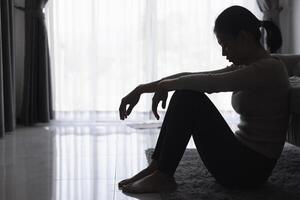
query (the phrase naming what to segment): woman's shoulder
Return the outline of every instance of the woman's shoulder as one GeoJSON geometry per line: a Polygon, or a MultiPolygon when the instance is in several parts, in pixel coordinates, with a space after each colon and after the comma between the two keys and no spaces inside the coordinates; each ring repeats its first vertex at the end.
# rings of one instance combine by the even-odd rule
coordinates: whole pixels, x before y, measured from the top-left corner
{"type": "Polygon", "coordinates": [[[274,70],[277,69],[285,70],[286,68],[286,67],[283,61],[279,58],[275,56],[270,55],[270,56],[265,57],[256,61],[249,65],[254,66],[255,66],[259,68],[274,70]]]}
{"type": "Polygon", "coordinates": [[[249,70],[253,70],[257,72],[258,73],[282,73],[286,71],[287,70],[285,65],[283,61],[279,58],[275,56],[271,55],[270,55],[263,57],[252,62],[252,63],[240,65],[236,65],[232,64],[232,65],[228,67],[232,69],[232,71],[239,70],[244,70],[248,71],[249,70]]]}
{"type": "Polygon", "coordinates": [[[248,73],[250,71],[254,73],[252,74],[260,75],[264,76],[265,79],[274,80],[272,81],[278,80],[276,81],[283,80],[285,83],[287,79],[288,81],[288,75],[287,70],[285,65],[281,60],[281,59],[270,55],[263,58],[257,60],[248,65],[240,66],[239,65],[239,69],[244,70],[248,73]]]}
{"type": "Polygon", "coordinates": [[[281,82],[285,84],[283,85],[289,85],[288,82],[288,74],[286,66],[283,61],[279,58],[275,56],[270,55],[269,57],[259,60],[258,62],[254,64],[260,72],[265,74],[266,75],[271,78],[272,76],[274,79],[274,81],[283,81],[281,82]]]}
{"type": "Polygon", "coordinates": [[[274,65],[278,66],[285,67],[285,65],[283,61],[278,57],[273,55],[271,55],[265,58],[260,60],[259,62],[263,63],[265,65],[270,65],[274,66],[274,65]]]}

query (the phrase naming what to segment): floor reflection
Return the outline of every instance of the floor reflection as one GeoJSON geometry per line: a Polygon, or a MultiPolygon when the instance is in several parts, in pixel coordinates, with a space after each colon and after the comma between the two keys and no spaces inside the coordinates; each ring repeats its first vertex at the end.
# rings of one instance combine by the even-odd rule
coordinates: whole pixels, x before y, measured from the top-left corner
{"type": "MultiPolygon", "coordinates": [[[[135,130],[124,125],[111,125],[107,124],[102,126],[59,126],[50,128],[54,134],[54,141],[53,146],[55,150],[54,163],[54,175],[55,179],[53,187],[56,200],[73,199],[82,199],[86,200],[93,199],[135,199],[137,198],[124,195],[116,186],[118,181],[123,178],[128,177],[145,167],[147,163],[145,155],[145,149],[153,147],[156,140],[157,130],[135,130]]],[[[159,199],[159,195],[149,195],[150,199],[159,199]]]]}
{"type": "MultiPolygon", "coordinates": [[[[159,129],[134,129],[121,123],[105,124],[96,123],[98,124],[55,124],[45,126],[41,125],[34,127],[20,127],[13,133],[0,140],[0,200],[97,200],[126,199],[160,199],[159,194],[152,194],[132,196],[126,195],[118,189],[117,184],[120,180],[130,177],[142,169],[146,167],[148,163],[145,154],[146,149],[155,147],[159,129]]],[[[189,147],[194,147],[191,141],[189,147]]]]}

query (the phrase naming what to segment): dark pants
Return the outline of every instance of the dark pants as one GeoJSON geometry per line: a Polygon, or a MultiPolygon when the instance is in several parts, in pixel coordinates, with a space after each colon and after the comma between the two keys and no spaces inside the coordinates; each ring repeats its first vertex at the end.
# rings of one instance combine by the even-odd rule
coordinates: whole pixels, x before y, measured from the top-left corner
{"type": "Polygon", "coordinates": [[[245,146],[236,138],[228,125],[215,106],[204,93],[186,90],[181,90],[175,92],[171,100],[166,114],[162,126],[155,150],[152,156],[153,159],[158,161],[159,170],[171,176],[173,176],[186,148],[191,136],[193,136],[194,141],[201,158],[205,166],[215,179],[222,185],[232,188],[254,187],[262,185],[269,177],[276,163],[276,159],[271,159],[256,152],[245,146]]]}

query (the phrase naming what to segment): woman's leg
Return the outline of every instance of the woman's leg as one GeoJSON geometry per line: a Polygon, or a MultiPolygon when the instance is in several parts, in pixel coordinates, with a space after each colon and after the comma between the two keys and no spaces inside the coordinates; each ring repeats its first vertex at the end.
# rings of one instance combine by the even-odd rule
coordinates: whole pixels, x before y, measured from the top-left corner
{"type": "Polygon", "coordinates": [[[159,135],[156,145],[155,150],[151,158],[152,158],[152,161],[149,166],[144,169],[132,177],[121,181],[119,183],[119,187],[121,187],[121,188],[125,185],[132,183],[154,172],[158,167],[158,160],[161,149],[161,148],[163,145],[164,140],[167,130],[168,124],[172,123],[174,109],[176,109],[176,101],[177,101],[175,97],[176,97],[178,92],[175,92],[171,99],[165,116],[163,122],[159,135]]]}
{"type": "Polygon", "coordinates": [[[174,104],[173,96],[170,102],[165,116],[163,122],[159,135],[156,145],[155,151],[152,156],[152,160],[148,167],[147,167],[136,174],[130,178],[126,179],[123,180],[118,183],[119,187],[122,188],[126,185],[130,184],[149,175],[158,169],[158,165],[157,163],[158,159],[158,155],[163,142],[166,130],[166,126],[169,122],[169,118],[172,116],[169,114],[171,109],[169,108],[174,108],[173,104],[174,104]]]}
{"type": "Polygon", "coordinates": [[[244,146],[241,142],[237,140],[227,123],[214,105],[204,93],[189,91],[179,91],[174,94],[166,116],[167,117],[154,153],[153,157],[158,160],[158,169],[169,176],[173,176],[185,150],[191,135],[193,135],[194,140],[200,156],[207,168],[220,183],[229,187],[249,187],[258,185],[264,183],[269,176],[277,160],[269,159],[244,146]]]}
{"type": "Polygon", "coordinates": [[[202,102],[200,97],[205,94],[198,92],[183,90],[181,90],[174,93],[168,107],[157,143],[152,158],[153,159],[158,161],[158,165],[160,170],[170,176],[174,174],[179,162],[181,159],[188,143],[191,137],[195,124],[195,119],[205,118],[205,115],[200,107],[207,107],[202,102]]]}
{"type": "MultiPolygon", "coordinates": [[[[152,158],[158,161],[158,167],[159,171],[172,177],[185,150],[187,144],[192,134],[199,152],[204,163],[208,169],[216,178],[220,182],[224,184],[230,185],[230,180],[228,184],[228,179],[232,179],[235,184],[236,180],[234,171],[240,163],[238,159],[246,154],[237,154],[234,152],[239,152],[239,148],[245,149],[235,137],[221,115],[204,93],[189,91],[176,91],[173,96],[169,105],[155,150],[152,158]],[[232,162],[230,164],[226,163],[228,160],[232,162]],[[226,177],[226,173],[232,175],[226,177]]],[[[127,192],[138,192],[159,190],[160,185],[157,176],[152,174],[136,182],[132,185],[126,188],[127,192]],[[156,187],[152,186],[156,183],[156,187]]],[[[239,178],[241,173],[237,173],[239,178]]]]}
{"type": "Polygon", "coordinates": [[[158,170],[151,174],[123,187],[124,192],[140,193],[147,192],[155,192],[167,189],[173,189],[175,184],[173,177],[173,175],[189,141],[195,125],[195,119],[200,118],[205,118],[205,114],[201,112],[201,107],[206,107],[202,101],[201,97],[206,95],[202,93],[189,91],[176,91],[172,97],[168,107],[154,152],[152,156],[153,160],[157,161],[158,166],[158,170]]]}
{"type": "Polygon", "coordinates": [[[165,141],[166,135],[170,133],[171,131],[170,126],[172,126],[174,124],[175,120],[174,120],[177,116],[177,114],[173,112],[178,112],[178,107],[179,109],[178,102],[178,97],[181,96],[180,91],[176,91],[173,95],[169,103],[166,114],[165,115],[159,135],[155,148],[155,149],[151,157],[153,160],[158,161],[160,156],[161,150],[165,141]]]}

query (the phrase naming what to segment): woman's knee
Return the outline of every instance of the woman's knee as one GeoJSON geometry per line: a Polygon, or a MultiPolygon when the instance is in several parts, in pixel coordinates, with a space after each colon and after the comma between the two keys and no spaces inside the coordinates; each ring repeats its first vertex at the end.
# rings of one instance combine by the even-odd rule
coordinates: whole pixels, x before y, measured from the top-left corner
{"type": "Polygon", "coordinates": [[[173,99],[178,99],[186,101],[191,100],[199,100],[199,98],[204,98],[207,96],[204,93],[204,92],[195,91],[191,90],[176,90],[173,95],[172,98],[173,99]]]}
{"type": "Polygon", "coordinates": [[[208,109],[215,106],[213,104],[211,101],[204,92],[195,91],[189,90],[176,90],[173,95],[170,102],[170,106],[172,103],[173,105],[175,104],[178,106],[182,104],[183,105],[186,107],[186,106],[190,106],[194,109],[208,109]]]}

